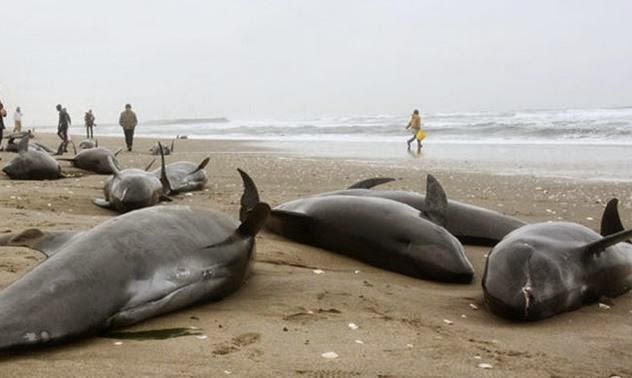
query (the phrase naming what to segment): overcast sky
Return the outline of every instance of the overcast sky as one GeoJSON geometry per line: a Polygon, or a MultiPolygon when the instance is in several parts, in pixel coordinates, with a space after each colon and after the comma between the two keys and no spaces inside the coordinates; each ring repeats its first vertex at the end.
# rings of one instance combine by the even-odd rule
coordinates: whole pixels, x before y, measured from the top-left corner
{"type": "Polygon", "coordinates": [[[0,0],[0,98],[12,110],[17,104],[23,107],[27,126],[56,122],[55,104],[62,103],[78,121],[89,107],[95,110],[98,122],[114,122],[126,101],[132,103],[141,120],[217,116],[239,119],[304,117],[331,115],[409,114],[413,107],[429,112],[626,106],[632,103],[632,1],[491,1],[487,0],[439,1],[308,1],[170,1],[0,0]]]}

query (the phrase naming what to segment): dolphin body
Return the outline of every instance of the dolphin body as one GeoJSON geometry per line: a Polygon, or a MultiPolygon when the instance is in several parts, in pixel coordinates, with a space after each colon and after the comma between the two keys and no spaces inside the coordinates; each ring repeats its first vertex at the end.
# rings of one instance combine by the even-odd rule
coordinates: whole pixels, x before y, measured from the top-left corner
{"type": "Polygon", "coordinates": [[[166,174],[164,155],[161,155],[161,161],[160,176],[157,177],[147,170],[153,163],[153,160],[146,170],[132,169],[119,170],[110,156],[107,158],[113,173],[104,186],[104,198],[92,200],[94,204],[101,207],[113,209],[122,213],[146,207],[154,206],[162,200],[171,200],[168,196],[171,192],[171,186],[166,174]]]}
{"type": "Polygon", "coordinates": [[[241,224],[229,216],[213,210],[205,210],[182,206],[162,206],[143,209],[116,217],[83,232],[47,232],[35,229],[0,237],[0,245],[23,246],[42,251],[48,258],[9,286],[0,292],[0,350],[13,350],[44,346],[97,333],[110,328],[121,327],[205,301],[221,299],[241,287],[247,276],[255,250],[255,236],[265,222],[270,210],[268,204],[259,203],[241,224]]]}
{"type": "Polygon", "coordinates": [[[601,235],[582,225],[568,222],[555,222],[526,225],[509,234],[493,248],[487,259],[482,284],[486,306],[496,315],[516,321],[543,319],[561,313],[574,310],[586,304],[597,301],[601,296],[616,297],[632,288],[632,244],[625,241],[632,236],[632,230],[624,231],[617,209],[618,199],[612,199],[607,205],[602,218],[601,235]]]}
{"type": "Polygon", "coordinates": [[[108,157],[112,159],[117,168],[119,165],[116,157],[122,150],[121,148],[115,152],[103,147],[96,147],[87,149],[81,151],[72,158],[59,158],[56,160],[65,161],[70,161],[73,165],[73,166],[100,174],[113,174],[114,172],[111,165],[108,161],[108,157]]]}
{"type": "MultiPolygon", "coordinates": [[[[442,227],[431,222],[423,217],[420,211],[405,204],[382,198],[331,195],[300,199],[283,204],[273,209],[266,227],[272,232],[298,242],[318,247],[349,256],[371,265],[417,278],[446,282],[471,283],[473,276],[473,267],[468,259],[460,242],[442,227]]],[[[242,209],[247,209],[260,201],[253,181],[241,171],[245,189],[242,199],[242,209]]],[[[433,191],[429,194],[427,207],[434,213],[446,212],[445,193],[440,191],[440,186],[434,186],[433,191]]],[[[243,212],[242,218],[248,214],[243,212]]]]}
{"type": "MultiPolygon", "coordinates": [[[[208,178],[204,169],[210,160],[207,156],[202,162],[197,165],[191,162],[185,161],[181,161],[168,164],[165,168],[168,181],[170,182],[171,193],[177,193],[200,190],[206,185],[208,178]]],[[[152,172],[156,177],[160,177],[162,171],[161,169],[157,169],[152,172]]]]}
{"type": "Polygon", "coordinates": [[[79,144],[80,149],[90,149],[98,147],[98,140],[87,139],[82,141],[79,144]]]}
{"type": "MultiPolygon", "coordinates": [[[[464,244],[469,244],[489,246],[493,246],[505,236],[514,230],[525,225],[521,220],[490,210],[469,204],[447,199],[447,211],[438,213],[427,209],[426,195],[411,192],[391,190],[373,190],[372,187],[395,180],[391,178],[376,178],[361,181],[344,190],[324,193],[318,196],[344,195],[349,196],[385,198],[406,204],[422,212],[426,218],[444,227],[464,244]]],[[[440,185],[435,179],[433,185],[440,185]]]]}
{"type": "MultiPolygon", "coordinates": [[[[163,151],[164,155],[170,155],[174,150],[175,140],[176,139],[172,140],[170,146],[162,146],[163,151]]],[[[155,155],[160,155],[160,142],[156,142],[149,150],[150,154],[155,155]]]]}
{"type": "Polygon", "coordinates": [[[61,172],[61,168],[58,162],[48,153],[37,150],[29,149],[29,137],[23,137],[18,144],[18,156],[9,162],[2,170],[6,174],[12,179],[23,180],[51,180],[65,177],[61,172]]]}

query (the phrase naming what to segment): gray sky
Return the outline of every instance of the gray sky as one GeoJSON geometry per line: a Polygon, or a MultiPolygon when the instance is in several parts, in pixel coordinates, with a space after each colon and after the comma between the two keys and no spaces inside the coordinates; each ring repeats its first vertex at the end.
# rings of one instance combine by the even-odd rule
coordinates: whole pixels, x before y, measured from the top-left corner
{"type": "Polygon", "coordinates": [[[94,109],[98,122],[114,122],[124,103],[131,102],[142,120],[165,118],[224,116],[235,119],[306,117],[322,115],[407,114],[416,106],[426,112],[501,110],[536,108],[595,107],[632,105],[632,1],[487,1],[322,1],[154,1],[0,0],[2,12],[0,19],[0,97],[8,107],[22,106],[27,125],[52,124],[56,121],[55,103],[66,105],[77,122],[88,108],[94,109]]]}

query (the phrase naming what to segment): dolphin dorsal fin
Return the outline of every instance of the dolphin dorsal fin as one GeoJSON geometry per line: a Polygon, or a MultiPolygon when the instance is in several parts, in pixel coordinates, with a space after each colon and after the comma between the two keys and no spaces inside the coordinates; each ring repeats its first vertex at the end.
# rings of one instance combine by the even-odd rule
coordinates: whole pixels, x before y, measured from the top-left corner
{"type": "Polygon", "coordinates": [[[95,147],[98,147],[98,139],[95,139],[95,147]]]}
{"type": "Polygon", "coordinates": [[[238,231],[242,234],[251,237],[255,236],[261,229],[265,224],[269,215],[271,210],[269,205],[265,203],[261,202],[254,206],[248,213],[240,226],[239,225],[238,231]]]}
{"type": "Polygon", "coordinates": [[[112,171],[114,176],[118,176],[120,174],[120,170],[116,163],[115,162],[113,157],[111,156],[107,156],[107,161],[109,166],[112,171]]]}
{"type": "Polygon", "coordinates": [[[433,175],[429,174],[427,175],[426,190],[426,195],[424,209],[424,213],[432,222],[445,227],[447,216],[447,196],[443,188],[437,179],[433,175]]]}
{"type": "Polygon", "coordinates": [[[152,167],[156,160],[157,159],[152,159],[149,163],[145,168],[144,170],[147,171],[149,171],[151,167],[152,167]]]}
{"type": "Polygon", "coordinates": [[[618,210],[618,198],[612,198],[607,204],[602,216],[601,223],[601,228],[600,232],[602,236],[607,236],[624,230],[620,217],[618,210]]]}
{"type": "Polygon", "coordinates": [[[205,157],[201,162],[194,170],[189,173],[189,174],[193,174],[204,169],[206,167],[210,160],[210,157],[205,157]]]}
{"type": "Polygon", "coordinates": [[[173,154],[174,150],[175,140],[174,138],[171,142],[170,149],[170,150],[173,154]]]}
{"type": "Polygon", "coordinates": [[[628,230],[625,230],[606,236],[599,240],[595,242],[589,244],[585,247],[585,251],[586,255],[599,254],[607,248],[618,243],[626,241],[632,237],[632,229],[628,230]]]}
{"type": "Polygon", "coordinates": [[[348,187],[347,189],[370,189],[376,186],[386,183],[391,182],[396,180],[394,178],[386,177],[378,177],[376,178],[372,178],[359,181],[348,187]]]}
{"type": "Polygon", "coordinates": [[[161,158],[161,173],[160,180],[162,184],[163,188],[163,194],[167,195],[171,193],[172,192],[172,188],[170,184],[169,180],[167,176],[166,167],[163,148],[162,144],[159,141],[158,145],[161,158]]]}
{"type": "Polygon", "coordinates": [[[21,154],[28,151],[29,137],[30,136],[26,135],[21,138],[17,148],[18,148],[18,153],[21,154]]]}
{"type": "Polygon", "coordinates": [[[254,182],[248,174],[242,170],[238,168],[238,171],[242,179],[244,190],[240,201],[241,205],[239,215],[239,217],[242,222],[245,221],[249,213],[260,201],[258,190],[254,182]]]}

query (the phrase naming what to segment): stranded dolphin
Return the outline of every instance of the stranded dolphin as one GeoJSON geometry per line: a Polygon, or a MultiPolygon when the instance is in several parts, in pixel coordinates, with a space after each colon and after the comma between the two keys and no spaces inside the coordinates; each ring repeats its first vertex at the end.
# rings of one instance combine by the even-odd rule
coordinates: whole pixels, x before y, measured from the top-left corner
{"type": "MultiPolygon", "coordinates": [[[[173,141],[172,139],[170,146],[162,146],[163,151],[164,155],[170,155],[174,150],[175,138],[173,141]]],[[[160,142],[156,142],[149,150],[152,155],[159,155],[160,153],[160,142]]]]}
{"type": "Polygon", "coordinates": [[[46,152],[35,150],[30,150],[28,147],[30,137],[25,137],[20,140],[18,147],[18,156],[12,160],[2,169],[11,179],[26,180],[48,180],[62,178],[61,168],[58,162],[46,152]]]}
{"type": "Polygon", "coordinates": [[[122,213],[145,207],[149,207],[157,204],[162,200],[171,200],[166,196],[171,193],[170,184],[166,174],[164,155],[161,158],[160,176],[157,177],[147,170],[153,163],[152,161],[146,170],[132,169],[119,170],[114,163],[111,156],[107,158],[114,175],[109,178],[104,187],[104,199],[95,199],[93,203],[101,207],[114,209],[122,213]]]}
{"type": "MultiPolygon", "coordinates": [[[[186,161],[182,161],[176,162],[166,165],[166,173],[172,193],[178,193],[197,190],[201,190],[206,185],[208,178],[204,169],[210,160],[207,156],[201,163],[197,164],[186,161]]],[[[152,172],[157,178],[161,176],[162,169],[157,169],[152,172]]]]}
{"type": "Polygon", "coordinates": [[[116,156],[120,153],[122,149],[119,149],[115,152],[103,147],[96,147],[94,148],[86,149],[81,151],[72,158],[57,158],[61,161],[69,161],[76,167],[100,174],[112,174],[113,172],[111,165],[108,161],[108,157],[112,158],[115,166],[119,166],[116,156]]]}
{"type": "Polygon", "coordinates": [[[585,304],[597,301],[602,296],[615,297],[632,288],[632,244],[622,242],[632,237],[632,230],[623,231],[617,208],[617,200],[613,199],[608,204],[603,214],[601,235],[580,224],[564,222],[539,223],[524,226],[511,233],[493,248],[487,259],[482,283],[486,305],[494,314],[514,320],[538,320],[563,312],[575,310],[585,304]]]}
{"type": "Polygon", "coordinates": [[[125,326],[204,301],[220,299],[240,288],[247,277],[255,249],[255,236],[263,225],[269,213],[269,205],[261,203],[256,205],[241,224],[232,218],[217,211],[197,209],[186,206],[163,206],[144,209],[116,217],[83,232],[46,232],[36,229],[0,237],[0,245],[26,246],[43,252],[48,258],[9,286],[0,292],[0,351],[48,345],[97,333],[108,328],[125,326]]]}
{"type": "Polygon", "coordinates": [[[98,147],[98,140],[87,139],[82,141],[79,144],[80,149],[89,149],[93,148],[98,147]]]}
{"type": "MultiPolygon", "coordinates": [[[[390,190],[371,190],[376,185],[395,180],[390,178],[375,178],[361,181],[353,185],[349,189],[321,194],[321,196],[338,195],[376,197],[397,201],[413,207],[424,213],[427,218],[436,223],[443,226],[465,244],[486,245],[493,246],[510,232],[526,224],[515,218],[504,215],[498,212],[472,205],[452,200],[447,200],[447,209],[445,213],[440,213],[441,218],[436,218],[437,212],[427,209],[426,195],[411,192],[390,190]]],[[[431,175],[427,176],[427,187],[440,186],[439,182],[431,175]]]]}
{"type": "MultiPolygon", "coordinates": [[[[300,199],[283,204],[273,209],[266,227],[271,231],[298,242],[326,249],[349,256],[374,266],[418,278],[447,282],[470,283],[473,277],[473,269],[460,242],[443,228],[425,219],[419,210],[395,201],[381,198],[333,195],[300,199]]],[[[244,173],[240,171],[246,189],[242,198],[242,210],[250,208],[260,201],[253,181],[244,173]]],[[[429,193],[427,207],[438,214],[445,211],[447,206],[444,193],[438,192],[439,186],[436,191],[429,193]]],[[[239,215],[243,218],[247,216],[247,212],[239,215]]]]}

